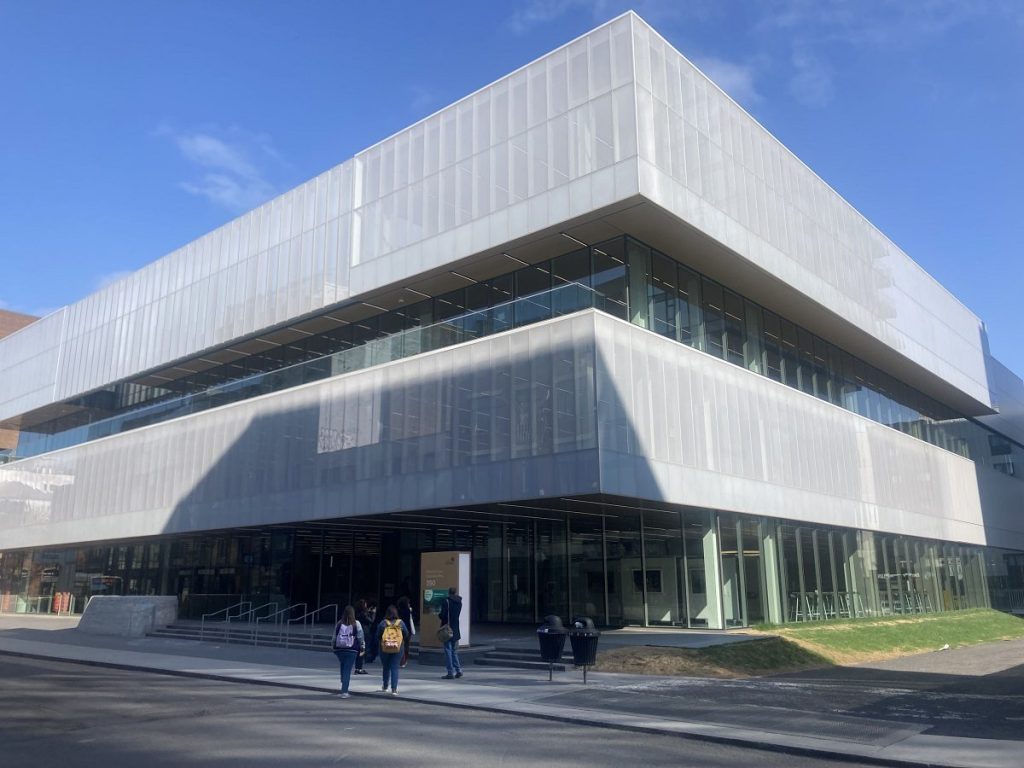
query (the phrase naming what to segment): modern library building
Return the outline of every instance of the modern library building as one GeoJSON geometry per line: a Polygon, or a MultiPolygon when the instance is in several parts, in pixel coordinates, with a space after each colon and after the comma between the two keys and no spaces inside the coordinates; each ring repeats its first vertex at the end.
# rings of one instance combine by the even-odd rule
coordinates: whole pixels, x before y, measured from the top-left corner
{"type": "Polygon", "coordinates": [[[470,552],[473,622],[536,622],[547,614],[591,616],[597,624],[725,628],[758,623],[948,611],[983,606],[1024,609],[1024,383],[989,355],[984,323],[881,233],[635,14],[627,13],[107,287],[0,339],[0,429],[19,432],[0,465],[0,610],[51,610],[98,594],[177,595],[182,616],[197,616],[237,601],[315,606],[420,595],[420,557],[428,551],[470,552]]]}

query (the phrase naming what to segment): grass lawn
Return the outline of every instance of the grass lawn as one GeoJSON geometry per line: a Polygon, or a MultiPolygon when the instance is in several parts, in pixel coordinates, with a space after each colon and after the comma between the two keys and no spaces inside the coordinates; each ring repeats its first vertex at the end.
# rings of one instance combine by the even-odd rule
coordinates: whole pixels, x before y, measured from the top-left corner
{"type": "Polygon", "coordinates": [[[789,640],[835,664],[848,664],[885,659],[940,649],[947,645],[951,648],[985,642],[1024,637],[1024,619],[989,609],[973,610],[913,616],[814,622],[780,625],[760,625],[756,629],[769,635],[789,640]]]}
{"type": "Polygon", "coordinates": [[[980,609],[975,610],[905,617],[891,617],[759,626],[754,629],[762,638],[702,649],[685,649],[649,646],[610,649],[599,653],[596,670],[638,674],[711,677],[742,677],[880,660],[940,649],[947,645],[951,648],[979,643],[1024,637],[1024,620],[998,611],[980,609]]]}

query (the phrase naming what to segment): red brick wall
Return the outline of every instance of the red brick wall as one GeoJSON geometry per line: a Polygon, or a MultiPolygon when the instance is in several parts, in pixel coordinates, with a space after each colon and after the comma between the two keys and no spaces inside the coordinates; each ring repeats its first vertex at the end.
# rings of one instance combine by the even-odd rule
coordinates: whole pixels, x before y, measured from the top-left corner
{"type": "MultiPolygon", "coordinates": [[[[0,310],[0,339],[39,319],[28,315],[0,310]]],[[[0,450],[7,449],[16,448],[18,435],[17,431],[0,429],[0,450]]],[[[4,372],[0,370],[0,377],[4,372]]]]}

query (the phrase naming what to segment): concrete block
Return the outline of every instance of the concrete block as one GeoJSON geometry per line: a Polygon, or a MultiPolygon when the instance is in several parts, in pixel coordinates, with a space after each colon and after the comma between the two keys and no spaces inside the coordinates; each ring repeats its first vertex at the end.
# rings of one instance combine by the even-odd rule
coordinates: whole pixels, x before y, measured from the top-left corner
{"type": "Polygon", "coordinates": [[[166,626],[176,621],[178,604],[177,596],[94,596],[87,605],[78,626],[78,630],[89,634],[111,635],[127,637],[141,637],[156,628],[166,626]]]}

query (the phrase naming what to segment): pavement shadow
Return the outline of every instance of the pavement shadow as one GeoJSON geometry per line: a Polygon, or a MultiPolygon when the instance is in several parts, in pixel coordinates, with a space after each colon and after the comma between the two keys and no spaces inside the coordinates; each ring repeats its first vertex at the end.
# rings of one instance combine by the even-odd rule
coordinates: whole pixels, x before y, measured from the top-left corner
{"type": "MultiPolygon", "coordinates": [[[[930,735],[1024,741],[1024,663],[987,674],[975,674],[968,671],[969,660],[959,672],[940,672],[860,667],[838,667],[772,676],[765,681],[816,692],[815,704],[846,715],[925,726],[923,733],[930,735]]],[[[950,658],[949,663],[954,666],[958,660],[950,658]]],[[[980,645],[977,652],[985,653],[980,645]]]]}

